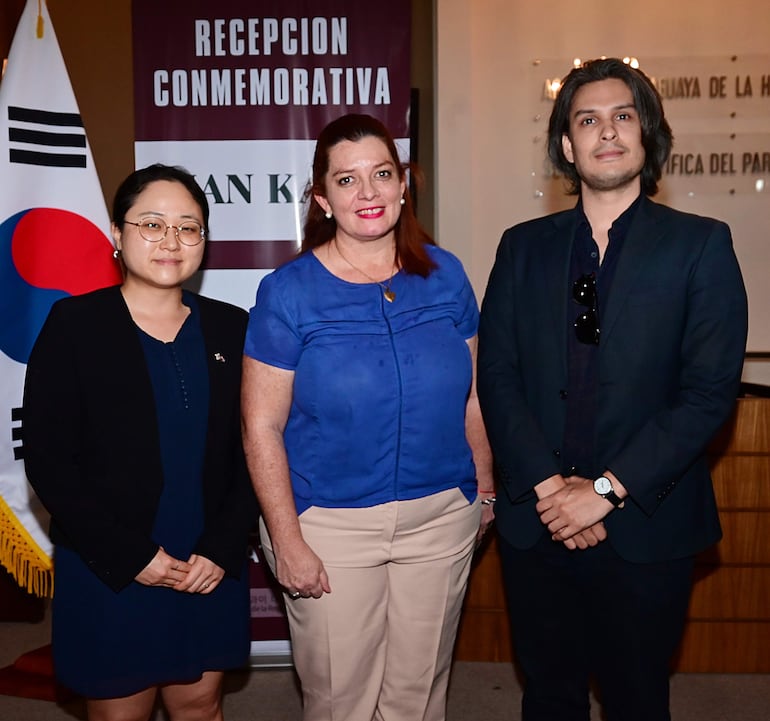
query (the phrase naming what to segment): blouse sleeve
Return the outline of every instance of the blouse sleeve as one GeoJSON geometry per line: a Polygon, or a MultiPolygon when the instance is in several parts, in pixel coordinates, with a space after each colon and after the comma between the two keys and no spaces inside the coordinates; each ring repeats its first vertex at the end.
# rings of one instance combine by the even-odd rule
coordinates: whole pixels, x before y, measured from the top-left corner
{"type": "Polygon", "coordinates": [[[297,320],[289,310],[284,300],[287,284],[280,282],[281,278],[272,273],[264,278],[260,284],[255,303],[250,312],[243,354],[266,364],[288,370],[294,370],[299,360],[303,345],[298,329],[297,320]]]}
{"type": "Polygon", "coordinates": [[[479,320],[479,312],[477,303],[474,292],[462,266],[458,258],[456,259],[458,270],[460,288],[457,294],[457,315],[455,320],[455,324],[458,330],[466,340],[476,335],[478,330],[479,320]]]}

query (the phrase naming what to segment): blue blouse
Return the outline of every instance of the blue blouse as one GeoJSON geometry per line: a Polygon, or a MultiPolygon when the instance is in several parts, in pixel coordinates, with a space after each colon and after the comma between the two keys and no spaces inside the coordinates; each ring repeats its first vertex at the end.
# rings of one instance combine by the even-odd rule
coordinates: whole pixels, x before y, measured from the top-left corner
{"type": "Polygon", "coordinates": [[[476,494],[475,468],[465,434],[465,410],[472,377],[471,357],[466,341],[477,333],[478,309],[472,289],[458,258],[441,248],[426,246],[438,267],[426,278],[401,271],[392,279],[393,303],[386,301],[379,283],[355,284],[336,277],[309,251],[262,279],[250,316],[244,354],[266,364],[294,371],[293,397],[284,437],[297,513],[314,506],[333,508],[366,507],[397,500],[416,499],[458,486],[471,503],[476,494]]]}

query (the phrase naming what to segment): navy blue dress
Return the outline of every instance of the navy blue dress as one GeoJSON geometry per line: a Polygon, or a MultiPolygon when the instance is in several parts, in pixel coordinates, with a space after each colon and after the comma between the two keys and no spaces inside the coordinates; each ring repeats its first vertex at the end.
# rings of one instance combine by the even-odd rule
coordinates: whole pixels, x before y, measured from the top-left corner
{"type": "MultiPolygon", "coordinates": [[[[111,698],[129,695],[158,684],[196,681],[204,671],[240,667],[246,662],[249,648],[249,618],[247,578],[245,568],[240,580],[227,577],[208,595],[181,593],[168,588],[150,587],[134,582],[118,593],[105,586],[74,551],[57,545],[55,560],[56,584],[53,606],[53,651],[58,681],[89,698],[111,698]]],[[[185,293],[184,301],[192,310],[173,343],[160,342],[137,328],[145,354],[155,396],[164,476],[164,485],[154,525],[153,539],[175,558],[188,559],[203,528],[202,468],[207,429],[209,390],[204,341],[194,299],[185,293]]],[[[126,439],[126,452],[140,452],[126,439]]]]}

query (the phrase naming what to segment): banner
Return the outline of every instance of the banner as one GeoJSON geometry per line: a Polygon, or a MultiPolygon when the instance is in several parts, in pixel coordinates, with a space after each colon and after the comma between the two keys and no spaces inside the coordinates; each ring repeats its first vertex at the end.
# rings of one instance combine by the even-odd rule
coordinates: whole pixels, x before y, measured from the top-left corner
{"type": "MultiPolygon", "coordinates": [[[[294,256],[300,246],[304,207],[303,194],[310,177],[315,140],[325,124],[345,113],[365,113],[381,119],[395,137],[404,161],[409,157],[410,117],[410,48],[411,6],[409,0],[364,4],[330,0],[222,0],[214,4],[208,0],[132,0],[135,101],[135,163],[137,168],[156,162],[181,165],[193,173],[207,195],[212,211],[203,273],[196,276],[194,290],[248,308],[253,305],[259,280],[271,269],[294,256]]],[[[287,627],[281,594],[255,544],[251,572],[252,665],[284,665],[290,656],[287,627]]]]}
{"type": "Polygon", "coordinates": [[[0,477],[0,561],[22,587],[40,596],[52,593],[51,546],[47,536],[47,518],[24,475],[21,410],[25,370],[29,354],[52,304],[58,299],[121,281],[108,234],[108,215],[80,114],[45,3],[28,0],[11,45],[6,72],[0,84],[0,253],[0,477]]]}
{"type": "Polygon", "coordinates": [[[211,233],[198,290],[248,308],[253,304],[257,282],[265,273],[296,254],[300,241],[303,207],[301,198],[310,175],[315,138],[328,121],[348,112],[373,114],[387,125],[408,158],[410,95],[410,40],[411,10],[409,0],[367,5],[331,0],[286,0],[277,1],[225,0],[214,4],[206,0],[133,0],[136,168],[156,162],[182,165],[195,175],[211,204],[211,233]],[[161,39],[147,28],[164,28],[161,39]]]}

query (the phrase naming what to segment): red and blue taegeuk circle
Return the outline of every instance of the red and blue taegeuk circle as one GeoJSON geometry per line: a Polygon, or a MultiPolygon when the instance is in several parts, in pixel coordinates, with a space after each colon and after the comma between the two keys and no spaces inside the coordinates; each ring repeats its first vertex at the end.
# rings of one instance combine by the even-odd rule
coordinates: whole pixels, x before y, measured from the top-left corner
{"type": "Polygon", "coordinates": [[[53,303],[60,298],[79,294],[121,282],[121,273],[112,256],[113,247],[103,232],[89,220],[73,212],[52,208],[31,208],[19,212],[0,223],[0,350],[11,358],[21,363],[26,363],[33,345],[53,303]]]}

